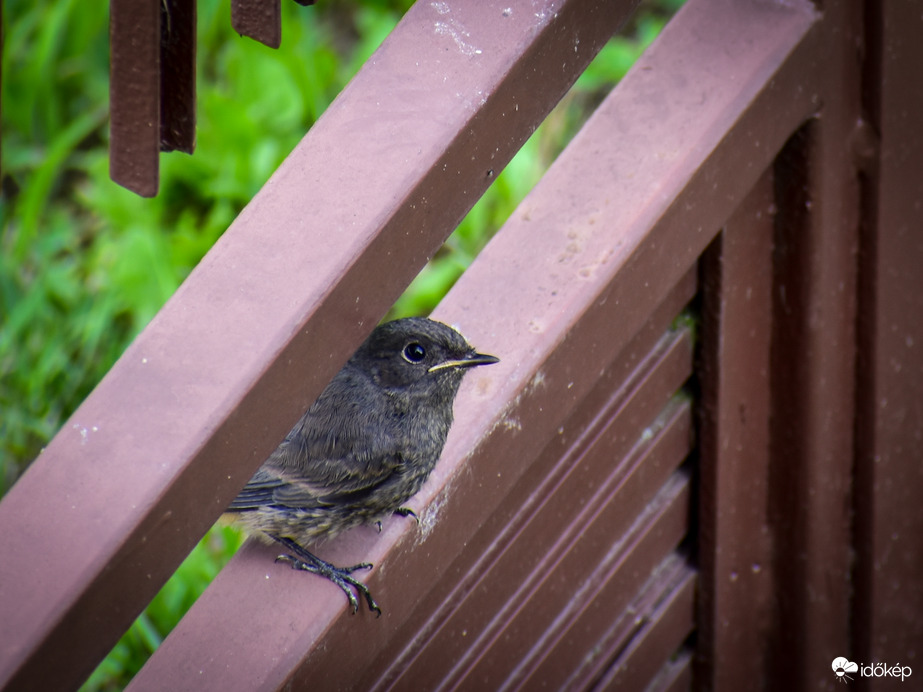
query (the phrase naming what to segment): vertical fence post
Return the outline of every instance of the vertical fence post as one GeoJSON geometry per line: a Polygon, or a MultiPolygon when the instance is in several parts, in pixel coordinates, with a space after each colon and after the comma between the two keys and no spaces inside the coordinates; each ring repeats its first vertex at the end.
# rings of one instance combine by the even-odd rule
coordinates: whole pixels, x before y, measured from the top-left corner
{"type": "Polygon", "coordinates": [[[706,688],[719,692],[745,689],[768,673],[765,646],[769,628],[772,572],[767,507],[770,454],[770,348],[772,321],[772,282],[773,192],[771,169],[761,179],[702,258],[702,298],[701,357],[698,374],[701,390],[700,437],[700,539],[699,550],[702,579],[699,626],[699,674],[706,688]]]}
{"type": "Polygon", "coordinates": [[[775,172],[776,204],[774,323],[772,369],[772,448],[770,514],[775,536],[776,620],[772,637],[774,686],[816,690],[835,683],[829,663],[849,648],[852,598],[852,482],[854,449],[857,258],[859,222],[858,174],[849,147],[860,114],[860,65],[855,48],[861,36],[861,6],[853,3],[831,3],[825,10],[817,41],[823,78],[819,86],[816,107],[819,115],[792,137],[778,159],[775,172]]]}
{"type": "MultiPolygon", "coordinates": [[[[923,27],[923,1],[907,0],[897,3],[869,3],[866,47],[868,58],[864,97],[870,123],[857,142],[857,154],[865,166],[865,207],[861,259],[859,386],[856,473],[856,564],[855,631],[851,653],[858,661],[910,665],[915,679],[923,674],[923,512],[923,301],[923,136],[923,98],[919,70],[923,62],[923,45],[919,40],[923,27]]],[[[892,678],[874,680],[869,689],[893,689],[900,684],[892,678]]]]}

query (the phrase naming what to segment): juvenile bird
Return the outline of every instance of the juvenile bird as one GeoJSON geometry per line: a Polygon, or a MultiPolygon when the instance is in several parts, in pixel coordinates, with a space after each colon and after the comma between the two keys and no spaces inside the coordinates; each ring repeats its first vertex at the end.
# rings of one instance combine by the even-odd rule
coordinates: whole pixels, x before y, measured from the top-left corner
{"type": "Polygon", "coordinates": [[[413,515],[403,504],[419,490],[437,462],[453,420],[453,403],[464,374],[472,367],[499,362],[494,356],[477,353],[457,331],[439,322],[423,318],[406,318],[378,325],[229,506],[227,513],[246,529],[280,543],[290,551],[276,559],[291,563],[292,568],[319,574],[341,587],[355,612],[359,606],[351,587],[364,597],[371,611],[381,612],[366,586],[350,575],[356,570],[372,568],[369,562],[342,568],[320,559],[303,547],[305,543],[330,537],[359,524],[376,524],[390,514],[413,515]]]}

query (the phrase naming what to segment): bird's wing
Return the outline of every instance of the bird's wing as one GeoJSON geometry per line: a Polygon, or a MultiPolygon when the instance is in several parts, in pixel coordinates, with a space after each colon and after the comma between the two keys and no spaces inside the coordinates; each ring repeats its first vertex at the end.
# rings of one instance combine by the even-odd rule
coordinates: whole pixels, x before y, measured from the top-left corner
{"type": "Polygon", "coordinates": [[[277,451],[258,471],[228,507],[229,511],[245,511],[267,506],[298,508],[308,508],[332,505],[359,500],[390,480],[402,471],[403,459],[397,452],[386,454],[376,454],[374,461],[352,453],[336,459],[324,459],[312,458],[309,462],[295,465],[285,463],[283,446],[277,451]]]}
{"type": "Polygon", "coordinates": [[[286,481],[280,476],[261,467],[234,500],[230,504],[227,510],[234,511],[250,510],[273,504],[273,494],[276,489],[285,485],[286,481]]]}
{"type": "Polygon", "coordinates": [[[318,485],[300,479],[281,484],[273,490],[273,504],[296,508],[319,506],[332,506],[359,501],[392,480],[394,474],[399,473],[398,469],[394,468],[385,473],[365,474],[352,474],[342,478],[335,484],[318,485]]]}
{"type": "Polygon", "coordinates": [[[404,470],[404,463],[392,402],[382,391],[362,389],[366,376],[346,367],[296,425],[231,504],[228,509],[240,511],[266,506],[309,508],[360,499],[404,470]],[[360,390],[364,392],[364,398],[354,393],[360,390]]]}

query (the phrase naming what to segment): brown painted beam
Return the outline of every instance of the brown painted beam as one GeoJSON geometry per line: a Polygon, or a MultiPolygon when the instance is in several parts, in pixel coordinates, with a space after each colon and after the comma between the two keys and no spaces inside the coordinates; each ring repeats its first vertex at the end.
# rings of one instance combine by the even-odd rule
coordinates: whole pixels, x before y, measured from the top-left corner
{"type": "Polygon", "coordinates": [[[164,0],[161,4],[161,87],[160,151],[179,151],[189,154],[194,152],[196,137],[196,30],[197,20],[195,0],[164,0]]]}
{"type": "MultiPolygon", "coordinates": [[[[854,637],[850,660],[909,665],[915,676],[923,676],[923,468],[923,275],[920,270],[923,263],[923,134],[923,90],[919,85],[923,46],[918,39],[923,29],[923,2],[910,0],[902,3],[869,3],[867,40],[869,61],[865,84],[866,112],[870,117],[869,134],[856,150],[864,167],[864,222],[861,249],[860,335],[857,469],[855,486],[857,551],[854,637]]],[[[885,690],[898,685],[890,678],[866,681],[868,689],[885,690]]]]}
{"type": "Polygon", "coordinates": [[[695,627],[695,606],[696,573],[681,557],[670,556],[639,599],[635,613],[636,622],[642,623],[639,630],[606,673],[592,689],[602,692],[613,690],[631,691],[645,689],[665,662],[678,650],[683,641],[695,627]]]}
{"type": "Polygon", "coordinates": [[[122,0],[113,0],[110,4],[110,175],[115,182],[143,196],[156,196],[159,184],[159,152],[176,150],[191,154],[195,147],[196,11],[194,0],[146,0],[140,3],[122,0]]]}
{"type": "Polygon", "coordinates": [[[110,176],[115,182],[142,196],[149,197],[156,195],[159,183],[159,160],[161,128],[161,0],[110,0],[110,176]]]}
{"type": "Polygon", "coordinates": [[[823,72],[825,85],[817,104],[818,114],[787,143],[776,164],[774,180],[777,209],[774,247],[773,346],[771,368],[772,405],[770,491],[770,521],[774,535],[775,604],[770,667],[774,687],[800,689],[833,688],[830,664],[834,652],[850,649],[853,552],[852,544],[855,405],[857,259],[859,226],[859,178],[850,143],[862,114],[859,99],[860,69],[855,46],[861,35],[861,7],[856,3],[829,3],[819,27],[817,65],[823,72]]]}
{"type": "Polygon", "coordinates": [[[699,562],[702,572],[699,604],[698,675],[704,687],[717,692],[746,689],[755,678],[768,677],[766,652],[772,608],[772,557],[768,507],[770,454],[770,355],[772,327],[772,259],[775,200],[771,169],[762,177],[702,258],[702,289],[701,356],[697,374],[701,389],[700,430],[699,562]]]}
{"type": "MultiPolygon", "coordinates": [[[[271,48],[279,48],[281,41],[282,24],[281,19],[281,0],[231,0],[231,20],[234,30],[240,34],[258,41],[271,48]]],[[[306,69],[311,70],[310,66],[306,64],[306,69]]]]}

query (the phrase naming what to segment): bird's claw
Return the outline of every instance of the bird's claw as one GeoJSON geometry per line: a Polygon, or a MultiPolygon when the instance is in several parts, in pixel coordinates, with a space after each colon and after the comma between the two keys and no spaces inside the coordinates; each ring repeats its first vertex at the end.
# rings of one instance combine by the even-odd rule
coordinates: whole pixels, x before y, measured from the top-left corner
{"type": "Polygon", "coordinates": [[[410,508],[406,507],[399,507],[393,512],[403,517],[413,517],[419,525],[419,518],[415,511],[410,508]]]}
{"type": "Polygon", "coordinates": [[[379,618],[382,611],[373,598],[367,586],[350,575],[354,572],[363,569],[371,569],[373,564],[365,562],[348,567],[338,567],[314,555],[290,539],[272,536],[274,539],[292,550],[295,555],[287,554],[278,555],[276,562],[287,562],[294,569],[309,572],[324,577],[339,587],[348,598],[353,614],[358,611],[359,605],[353,589],[364,598],[370,611],[375,612],[379,618]]]}
{"type": "MultiPolygon", "coordinates": [[[[409,516],[414,518],[419,525],[419,518],[415,511],[409,508],[405,507],[398,507],[393,513],[403,517],[409,516]]],[[[383,532],[382,531],[382,523],[379,519],[375,524],[379,533],[383,532]]]]}

